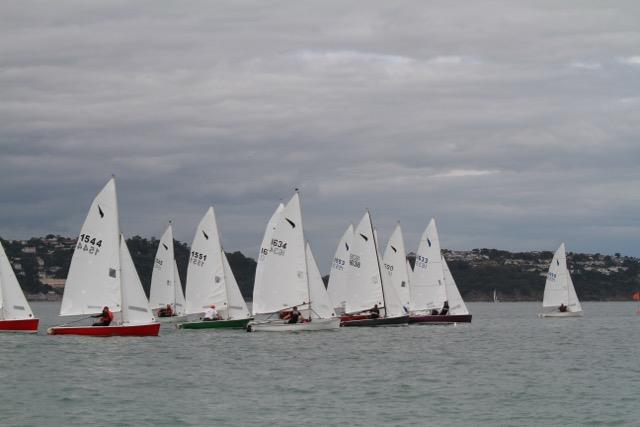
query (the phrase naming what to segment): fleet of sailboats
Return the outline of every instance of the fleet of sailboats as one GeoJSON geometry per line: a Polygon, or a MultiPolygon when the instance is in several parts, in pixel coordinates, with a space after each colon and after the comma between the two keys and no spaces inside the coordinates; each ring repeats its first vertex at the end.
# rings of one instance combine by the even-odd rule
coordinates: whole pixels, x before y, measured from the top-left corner
{"type": "Polygon", "coordinates": [[[576,293],[566,262],[565,246],[563,242],[556,251],[550,265],[547,275],[545,286],[542,306],[543,310],[539,315],[541,317],[552,317],[556,318],[565,317],[578,317],[583,315],[582,308],[576,293]]]}
{"type": "MultiPolygon", "coordinates": [[[[401,325],[414,323],[435,324],[470,323],[472,319],[441,250],[435,219],[431,219],[420,239],[413,267],[408,260],[401,225],[397,223],[380,257],[377,234],[368,209],[356,227],[349,225],[340,239],[332,261],[329,282],[326,288],[309,242],[305,240],[300,197],[298,190],[286,204],[279,204],[267,224],[259,253],[255,275],[252,310],[246,304],[222,246],[213,207],[209,208],[198,225],[191,248],[185,293],[182,288],[175,257],[171,222],[161,237],[154,262],[149,299],[145,295],[125,240],[120,231],[115,179],[111,178],[93,200],[76,244],[63,295],[59,316],[85,316],[47,330],[53,335],[130,336],[158,336],[160,321],[178,323],[179,329],[202,329],[245,328],[249,331],[305,331],[334,330],[339,327],[401,325]],[[78,325],[82,321],[99,317],[102,310],[116,314],[109,325],[78,325]],[[215,306],[218,314],[215,319],[204,318],[204,313],[215,306]]],[[[0,332],[37,332],[39,320],[33,314],[21,289],[4,249],[0,243],[0,332]]],[[[564,242],[554,254],[546,279],[541,317],[576,317],[584,315],[566,263],[564,242]]],[[[495,288],[492,301],[499,302],[495,288]]]]}

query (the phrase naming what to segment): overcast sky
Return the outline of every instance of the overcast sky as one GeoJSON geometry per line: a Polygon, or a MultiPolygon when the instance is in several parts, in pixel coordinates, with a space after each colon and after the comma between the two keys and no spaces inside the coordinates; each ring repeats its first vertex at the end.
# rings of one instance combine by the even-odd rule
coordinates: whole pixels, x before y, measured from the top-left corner
{"type": "Polygon", "coordinates": [[[34,2],[21,0],[0,2],[0,235],[4,238],[21,238],[55,233],[76,236],[92,200],[113,172],[117,177],[121,221],[124,235],[160,236],[170,218],[175,221],[176,238],[191,242],[197,223],[210,204],[215,207],[225,248],[255,257],[267,221],[279,201],[288,199],[296,186],[301,189],[305,230],[323,272],[327,272],[338,240],[350,222],[356,222],[369,207],[384,246],[397,220],[402,223],[407,248],[413,251],[431,216],[437,219],[442,246],[449,249],[496,248],[512,250],[554,250],[564,240],[569,251],[640,254],[640,1],[358,1],[176,1],[34,2]]]}

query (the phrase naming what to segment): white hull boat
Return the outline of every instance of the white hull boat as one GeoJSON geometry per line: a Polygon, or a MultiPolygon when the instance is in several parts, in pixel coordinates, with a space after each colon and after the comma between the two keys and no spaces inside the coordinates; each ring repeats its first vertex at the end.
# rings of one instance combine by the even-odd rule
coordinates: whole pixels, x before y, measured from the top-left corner
{"type": "Polygon", "coordinates": [[[582,317],[583,314],[580,302],[577,296],[566,262],[565,246],[563,242],[555,253],[550,265],[547,275],[544,292],[543,303],[543,311],[537,315],[541,318],[555,318],[582,317]]]}
{"type": "Polygon", "coordinates": [[[330,330],[338,330],[340,327],[340,318],[331,318],[327,319],[313,319],[309,322],[289,324],[286,320],[278,320],[259,322],[252,322],[248,324],[247,331],[278,332],[294,332],[330,330]]]}

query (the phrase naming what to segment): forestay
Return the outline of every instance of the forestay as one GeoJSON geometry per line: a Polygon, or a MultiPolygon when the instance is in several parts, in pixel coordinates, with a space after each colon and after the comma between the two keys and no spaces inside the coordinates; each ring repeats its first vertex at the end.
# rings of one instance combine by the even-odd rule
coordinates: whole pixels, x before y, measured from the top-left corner
{"type": "Polygon", "coordinates": [[[350,248],[352,244],[354,230],[351,223],[344,233],[339,242],[332,262],[327,290],[329,296],[335,307],[344,310],[346,302],[347,289],[348,283],[348,270],[347,266],[349,259],[350,248]]]}
{"type": "Polygon", "coordinates": [[[60,315],[73,315],[92,314],[100,312],[104,306],[108,306],[112,311],[121,311],[121,293],[120,272],[118,212],[115,180],[111,179],[93,201],[78,238],[66,282],[60,311],[60,315]]]}
{"type": "Polygon", "coordinates": [[[145,324],[153,322],[154,318],[150,308],[148,302],[125,240],[122,235],[120,238],[120,255],[122,271],[122,304],[123,308],[122,313],[122,320],[123,324],[145,324]]]}
{"type": "Polygon", "coordinates": [[[348,282],[345,312],[350,313],[356,313],[370,309],[376,304],[380,307],[384,306],[380,271],[374,234],[369,212],[366,212],[356,228],[353,237],[352,247],[349,254],[348,273],[348,282]]]}
{"type": "Polygon", "coordinates": [[[11,266],[8,258],[1,243],[0,244],[0,320],[11,320],[28,319],[33,318],[33,314],[11,266]]]}
{"type": "Polygon", "coordinates": [[[222,306],[226,302],[225,279],[224,268],[222,260],[222,251],[214,211],[211,206],[198,225],[191,249],[187,275],[187,282],[185,295],[186,313],[190,314],[201,313],[209,306],[214,304],[222,306]]]}
{"type": "Polygon", "coordinates": [[[443,265],[442,262],[440,245],[435,220],[431,219],[420,240],[417,252],[410,286],[411,294],[411,311],[422,311],[436,309],[441,309],[447,297],[445,286],[443,265]]]}
{"type": "Polygon", "coordinates": [[[258,260],[258,266],[261,270],[260,285],[257,290],[254,290],[253,307],[254,314],[267,313],[273,313],[294,306],[308,304],[307,272],[303,229],[299,196],[297,191],[280,214],[273,231],[269,249],[266,255],[258,260]]]}
{"type": "Polygon", "coordinates": [[[400,224],[397,224],[388,242],[384,252],[383,261],[383,271],[384,279],[393,286],[402,306],[408,311],[410,306],[409,276],[408,272],[405,247],[404,241],[400,224]]]}
{"type": "Polygon", "coordinates": [[[328,318],[335,317],[335,313],[333,307],[334,305],[324,285],[321,274],[311,250],[310,246],[307,242],[306,249],[306,260],[308,268],[308,278],[309,282],[308,286],[311,311],[311,317],[322,318],[324,319],[328,318]]]}

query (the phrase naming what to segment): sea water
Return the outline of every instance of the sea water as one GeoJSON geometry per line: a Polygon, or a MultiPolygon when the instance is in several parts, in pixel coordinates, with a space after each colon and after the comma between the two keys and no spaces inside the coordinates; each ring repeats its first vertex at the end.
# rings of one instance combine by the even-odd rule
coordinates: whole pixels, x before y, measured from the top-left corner
{"type": "Polygon", "coordinates": [[[638,403],[640,376],[640,318],[633,303],[584,303],[584,318],[537,319],[540,303],[470,303],[474,323],[451,326],[418,325],[374,328],[346,328],[333,332],[297,333],[248,333],[241,330],[176,330],[172,325],[163,325],[159,337],[124,337],[104,338],[45,335],[47,327],[60,323],[57,303],[32,303],[32,308],[41,319],[39,335],[0,334],[0,426],[258,426],[277,425],[322,426],[411,426],[418,425],[459,426],[640,425],[638,403]]]}

